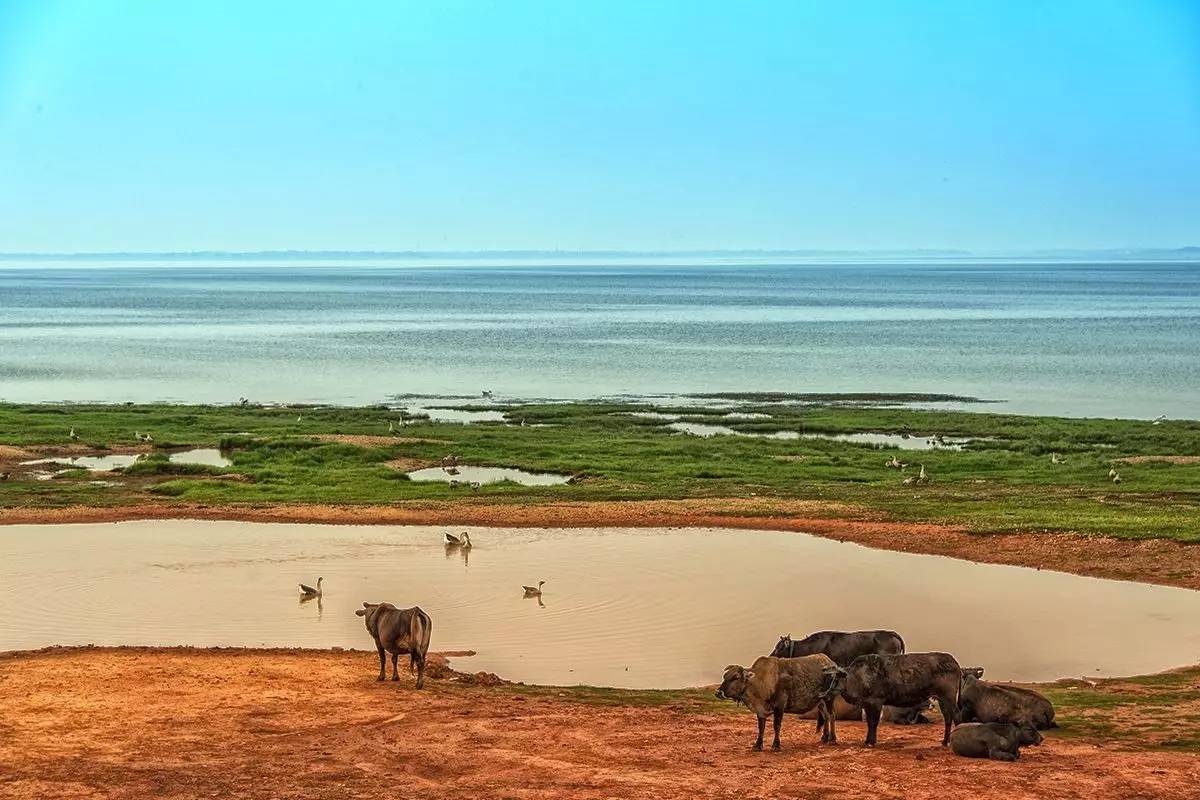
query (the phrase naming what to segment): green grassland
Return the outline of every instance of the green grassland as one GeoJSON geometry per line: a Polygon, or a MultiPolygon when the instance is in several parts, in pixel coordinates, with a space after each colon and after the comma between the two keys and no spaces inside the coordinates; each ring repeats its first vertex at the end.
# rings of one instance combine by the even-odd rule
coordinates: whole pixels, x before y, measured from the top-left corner
{"type": "Polygon", "coordinates": [[[71,445],[67,432],[74,427],[82,444],[97,452],[135,445],[134,430],[153,434],[155,452],[117,478],[123,486],[93,486],[97,475],[75,470],[39,482],[7,460],[12,477],[0,484],[0,507],[50,507],[158,502],[235,506],[282,504],[380,505],[428,501],[524,503],[546,501],[756,497],[830,502],[832,515],[844,504],[895,520],[958,523],[980,532],[1063,531],[1138,539],[1156,537],[1200,542],[1200,463],[1118,462],[1128,456],[1200,456],[1200,422],[1052,418],[977,412],[956,412],[818,401],[774,403],[738,407],[770,415],[770,419],[730,419],[720,409],[589,403],[479,406],[506,412],[513,423],[449,424],[411,417],[393,440],[361,445],[313,438],[323,434],[385,436],[406,414],[385,408],[146,405],[0,405],[0,444],[34,450],[71,445]],[[629,416],[628,411],[680,413],[686,421],[723,425],[749,435],[793,430],[806,434],[877,432],[973,439],[962,450],[904,451],[820,438],[776,439],[748,435],[702,438],[673,432],[660,420],[629,416]],[[530,488],[508,483],[483,486],[479,491],[411,480],[387,461],[434,462],[452,452],[465,464],[502,466],[581,476],[571,485],[530,488]],[[175,447],[223,447],[234,464],[225,469],[170,463],[166,454],[175,447]],[[923,463],[932,480],[918,487],[902,483],[923,463]],[[883,465],[894,454],[912,465],[904,473],[883,465]],[[1122,475],[1119,485],[1107,479],[1113,465],[1122,475]],[[1051,464],[1050,453],[1060,453],[1066,463],[1051,464]]]}

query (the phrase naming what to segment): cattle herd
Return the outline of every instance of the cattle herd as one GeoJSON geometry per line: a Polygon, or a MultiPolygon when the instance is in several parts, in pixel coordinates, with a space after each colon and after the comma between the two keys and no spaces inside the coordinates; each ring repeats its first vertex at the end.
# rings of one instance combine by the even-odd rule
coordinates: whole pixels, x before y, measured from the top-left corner
{"type": "MultiPolygon", "coordinates": [[[[757,716],[758,734],[753,749],[762,751],[767,717],[773,718],[773,749],[779,750],[782,719],[789,713],[815,720],[823,743],[836,743],[836,720],[867,719],[866,746],[875,746],[881,719],[903,725],[929,721],[922,715],[936,699],[944,724],[942,743],[961,756],[1015,762],[1021,746],[1041,744],[1040,730],[1056,727],[1053,707],[1045,697],[1029,689],[982,681],[982,667],[963,669],[952,655],[940,652],[906,653],[903,639],[895,631],[823,632],[798,640],[782,635],[770,655],[759,657],[750,668],[732,664],[726,668],[716,696],[746,705],[757,716]]],[[[380,682],[386,678],[386,653],[391,655],[393,680],[398,680],[397,657],[406,653],[418,673],[416,688],[422,688],[432,627],[431,617],[418,607],[400,609],[390,603],[365,603],[357,612],[377,646],[380,682]]]]}
{"type": "Polygon", "coordinates": [[[1031,690],[982,680],[983,668],[962,669],[954,657],[942,652],[906,653],[903,639],[893,631],[822,632],[797,640],[783,635],[770,655],[759,657],[750,668],[731,664],[725,671],[716,697],[745,704],[757,717],[759,731],[753,749],[762,750],[767,716],[773,718],[773,749],[780,749],[780,730],[784,714],[814,715],[824,743],[836,742],[835,719],[867,719],[866,746],[875,746],[881,718],[903,724],[927,720],[920,713],[929,707],[930,698],[937,701],[944,725],[942,743],[961,756],[1015,762],[1021,746],[1041,744],[1040,730],[1056,727],[1053,705],[1043,696],[1031,690]]]}

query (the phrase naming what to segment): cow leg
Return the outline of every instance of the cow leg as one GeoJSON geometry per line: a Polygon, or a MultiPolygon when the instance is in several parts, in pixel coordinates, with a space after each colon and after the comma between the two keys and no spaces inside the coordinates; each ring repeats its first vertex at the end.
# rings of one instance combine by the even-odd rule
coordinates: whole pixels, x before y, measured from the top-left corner
{"type": "Polygon", "coordinates": [[[825,720],[825,724],[821,742],[831,744],[837,744],[836,733],[835,718],[831,704],[823,709],[825,720]]]}
{"type": "Polygon", "coordinates": [[[385,664],[385,653],[384,649],[381,645],[377,645],[377,651],[380,664],[378,681],[384,681],[386,677],[385,664]]]}
{"type": "Polygon", "coordinates": [[[391,657],[392,669],[392,674],[391,681],[399,681],[397,662],[398,658],[398,653],[393,653],[391,657]]]}
{"type": "Polygon", "coordinates": [[[958,717],[958,708],[953,696],[945,696],[939,695],[937,699],[939,705],[939,709],[944,719],[944,735],[942,744],[944,746],[948,745],[952,727],[958,717]]]}
{"type": "MultiPolygon", "coordinates": [[[[411,659],[416,660],[418,675],[416,684],[416,688],[419,689],[423,688],[424,676],[426,664],[426,659],[424,653],[418,657],[415,650],[411,657],[411,659]]],[[[410,666],[412,662],[410,661],[410,666]]]]}
{"type": "Polygon", "coordinates": [[[780,735],[781,725],[784,715],[784,711],[776,709],[773,713],[773,731],[774,735],[772,749],[777,750],[781,749],[780,735]]]}
{"type": "Polygon", "coordinates": [[[758,732],[758,736],[753,746],[753,750],[758,751],[762,751],[763,747],[763,743],[766,721],[766,716],[757,716],[758,732]]]}
{"type": "Polygon", "coordinates": [[[992,760],[1011,762],[1018,760],[1018,755],[1004,750],[989,747],[988,758],[992,760]]]}
{"type": "Polygon", "coordinates": [[[864,705],[867,721],[867,736],[865,741],[865,745],[871,747],[875,746],[877,741],[877,729],[881,718],[882,707],[878,705],[864,705]]]}

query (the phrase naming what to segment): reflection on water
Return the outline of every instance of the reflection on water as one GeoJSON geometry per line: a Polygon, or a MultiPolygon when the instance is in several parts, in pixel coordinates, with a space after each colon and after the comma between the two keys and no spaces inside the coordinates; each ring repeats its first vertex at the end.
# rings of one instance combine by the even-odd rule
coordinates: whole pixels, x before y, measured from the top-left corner
{"type": "Polygon", "coordinates": [[[721,530],[568,530],[472,528],[470,562],[445,557],[442,534],[462,528],[269,524],[177,520],[80,525],[4,526],[0,532],[0,650],[32,648],[53,644],[169,644],[372,648],[355,611],[364,600],[422,606],[432,617],[434,650],[476,649],[478,655],[457,665],[530,682],[665,687],[714,683],[726,663],[747,663],[773,646],[779,634],[828,629],[890,628],[902,632],[910,650],[947,650],[966,663],[984,665],[996,679],[1039,680],[1068,676],[1145,674],[1200,660],[1200,592],[870,549],[792,533],[721,530]],[[316,604],[296,602],[296,583],[322,574],[323,594],[316,604]],[[545,579],[545,603],[526,602],[521,586],[545,579]]]}
{"type": "Polygon", "coordinates": [[[893,447],[905,450],[961,450],[971,439],[956,439],[914,436],[906,436],[899,434],[865,433],[832,434],[820,433],[804,433],[802,438],[822,439],[885,447],[893,447]]]}
{"type": "Polygon", "coordinates": [[[450,408],[416,407],[407,407],[405,410],[408,415],[416,417],[427,417],[430,421],[468,424],[482,422],[506,422],[504,413],[500,411],[474,411],[450,408]]]}
{"type": "Polygon", "coordinates": [[[228,458],[217,448],[198,448],[170,453],[169,460],[174,463],[204,465],[218,467],[227,467],[232,465],[232,461],[228,458]]]}
{"type": "Polygon", "coordinates": [[[116,469],[123,469],[133,464],[143,456],[136,454],[111,454],[107,455],[64,457],[53,457],[22,462],[23,465],[54,464],[97,471],[110,471],[116,469]]]}
{"type": "Polygon", "coordinates": [[[692,435],[706,438],[716,436],[741,436],[758,438],[781,439],[800,439],[800,434],[793,431],[778,431],[767,433],[738,431],[725,426],[686,422],[674,422],[666,426],[670,429],[692,435]]]}
{"type": "Polygon", "coordinates": [[[406,473],[411,481],[431,481],[489,484],[499,483],[507,481],[529,486],[561,485],[567,483],[571,476],[546,473],[532,473],[517,469],[458,465],[451,468],[452,472],[440,467],[425,468],[406,473]]]}

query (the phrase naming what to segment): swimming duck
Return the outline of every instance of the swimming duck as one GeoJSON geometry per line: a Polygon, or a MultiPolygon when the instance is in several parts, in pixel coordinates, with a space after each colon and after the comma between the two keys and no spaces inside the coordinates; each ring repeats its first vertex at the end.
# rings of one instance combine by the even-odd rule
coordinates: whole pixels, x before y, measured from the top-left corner
{"type": "Polygon", "coordinates": [[[464,543],[464,539],[469,540],[469,535],[464,531],[461,538],[453,534],[448,533],[444,533],[444,544],[452,546],[462,546],[464,543]]]}
{"type": "Polygon", "coordinates": [[[323,579],[322,577],[318,577],[316,588],[307,585],[302,583],[299,584],[300,594],[305,597],[316,597],[322,594],[321,586],[323,579]]]}
{"type": "Polygon", "coordinates": [[[542,580],[538,582],[537,587],[523,586],[524,594],[525,597],[541,597],[542,593],[542,586],[546,582],[542,580]]]}

